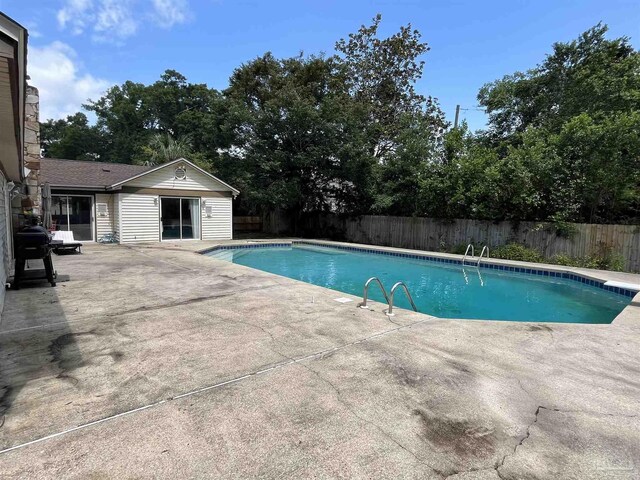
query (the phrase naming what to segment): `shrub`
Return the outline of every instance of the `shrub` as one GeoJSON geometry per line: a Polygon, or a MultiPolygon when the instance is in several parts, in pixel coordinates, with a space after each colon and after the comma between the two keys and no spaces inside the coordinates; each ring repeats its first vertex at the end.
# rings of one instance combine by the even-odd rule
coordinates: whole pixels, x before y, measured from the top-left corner
{"type": "MultiPolygon", "coordinates": [[[[616,252],[610,247],[601,247],[597,253],[582,257],[573,257],[566,254],[557,254],[550,258],[545,260],[543,256],[538,250],[516,243],[510,243],[493,248],[491,252],[491,257],[509,260],[520,261],[535,263],[547,263],[565,266],[588,268],[616,271],[623,271],[624,267],[624,259],[622,255],[616,252]]],[[[451,248],[449,252],[461,255],[465,253],[467,245],[462,244],[451,248]]],[[[477,255],[481,250],[482,244],[474,244],[475,252],[477,255]]]]}
{"type": "Polygon", "coordinates": [[[543,262],[543,257],[539,251],[535,249],[529,248],[523,245],[515,243],[511,243],[497,247],[491,252],[491,257],[511,260],[538,263],[543,262]]]}
{"type": "Polygon", "coordinates": [[[578,265],[578,258],[568,256],[567,254],[555,254],[549,261],[551,263],[564,266],[572,266],[576,267],[581,265],[578,265]]]}
{"type": "MultiPolygon", "coordinates": [[[[455,254],[464,255],[468,246],[468,244],[460,244],[451,248],[449,252],[455,254]]],[[[483,246],[483,244],[477,243],[471,243],[474,247],[474,253],[479,254],[483,246]]]]}
{"type": "Polygon", "coordinates": [[[557,254],[550,259],[551,263],[567,266],[598,269],[617,271],[623,271],[624,267],[624,259],[621,254],[615,252],[611,249],[606,249],[598,253],[582,257],[571,257],[565,254],[557,254]]]}

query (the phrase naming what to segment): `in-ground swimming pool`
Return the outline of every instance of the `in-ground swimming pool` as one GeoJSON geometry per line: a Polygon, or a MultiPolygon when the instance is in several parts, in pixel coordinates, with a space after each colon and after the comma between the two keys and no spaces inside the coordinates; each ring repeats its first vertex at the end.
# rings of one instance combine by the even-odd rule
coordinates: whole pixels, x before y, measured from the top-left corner
{"type": "MultiPolygon", "coordinates": [[[[610,323],[630,303],[633,292],[617,289],[605,290],[600,282],[587,280],[585,284],[574,275],[531,269],[520,272],[499,270],[495,265],[478,268],[474,266],[462,266],[458,260],[450,259],[429,260],[421,256],[338,247],[331,247],[301,242],[292,244],[241,246],[222,246],[205,254],[210,256],[242,265],[355,295],[362,295],[363,285],[369,277],[377,276],[388,291],[398,280],[406,283],[420,312],[445,318],[577,323],[610,323]]],[[[411,308],[402,291],[397,290],[394,301],[396,306],[411,308]]],[[[371,284],[369,297],[378,301],[385,301],[377,286],[371,284]]]]}

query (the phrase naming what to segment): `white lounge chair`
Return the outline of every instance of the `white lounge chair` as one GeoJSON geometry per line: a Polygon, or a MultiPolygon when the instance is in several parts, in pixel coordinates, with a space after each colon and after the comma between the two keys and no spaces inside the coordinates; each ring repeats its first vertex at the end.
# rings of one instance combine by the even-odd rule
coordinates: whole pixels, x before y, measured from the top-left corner
{"type": "Polygon", "coordinates": [[[59,230],[53,232],[53,241],[62,241],[62,244],[52,245],[52,249],[57,253],[60,251],[69,250],[77,250],[80,254],[81,252],[82,243],[76,241],[72,231],[65,231],[59,230]]]}

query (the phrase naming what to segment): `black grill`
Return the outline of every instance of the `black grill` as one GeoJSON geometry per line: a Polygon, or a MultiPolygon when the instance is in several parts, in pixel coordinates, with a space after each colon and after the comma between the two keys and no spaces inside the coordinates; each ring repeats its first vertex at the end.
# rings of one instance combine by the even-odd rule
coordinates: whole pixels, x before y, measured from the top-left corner
{"type": "MultiPolygon", "coordinates": [[[[52,286],[56,285],[51,253],[51,238],[46,229],[41,226],[27,226],[15,234],[15,272],[13,288],[18,289],[21,281],[25,279],[25,264],[27,260],[32,260],[39,259],[43,260],[45,271],[45,276],[36,278],[46,278],[52,286]]],[[[30,275],[29,278],[35,278],[30,275]]]]}

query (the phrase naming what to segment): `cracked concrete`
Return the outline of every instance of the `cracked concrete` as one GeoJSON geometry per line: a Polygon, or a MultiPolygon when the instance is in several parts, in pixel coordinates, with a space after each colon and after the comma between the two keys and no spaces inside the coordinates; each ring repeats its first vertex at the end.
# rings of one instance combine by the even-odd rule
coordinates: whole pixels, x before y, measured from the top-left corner
{"type": "Polygon", "coordinates": [[[88,245],[83,255],[55,257],[57,271],[71,278],[55,288],[40,286],[9,292],[0,328],[0,474],[9,478],[243,478],[247,477],[517,479],[639,479],[640,411],[640,306],[630,306],[611,326],[442,320],[401,310],[391,324],[375,303],[371,311],[356,308],[357,301],[340,305],[332,299],[347,295],[194,254],[203,242],[129,246],[88,245]]]}
{"type": "Polygon", "coordinates": [[[500,468],[504,467],[504,464],[507,458],[510,457],[515,456],[519,447],[530,437],[531,431],[530,433],[531,428],[538,420],[538,416],[541,410],[546,408],[542,406],[538,406],[535,412],[533,421],[527,426],[526,430],[524,435],[514,447],[513,452],[509,454],[504,455],[500,461],[496,463],[494,468],[496,472],[500,478],[504,478],[500,472],[500,468]]]}

